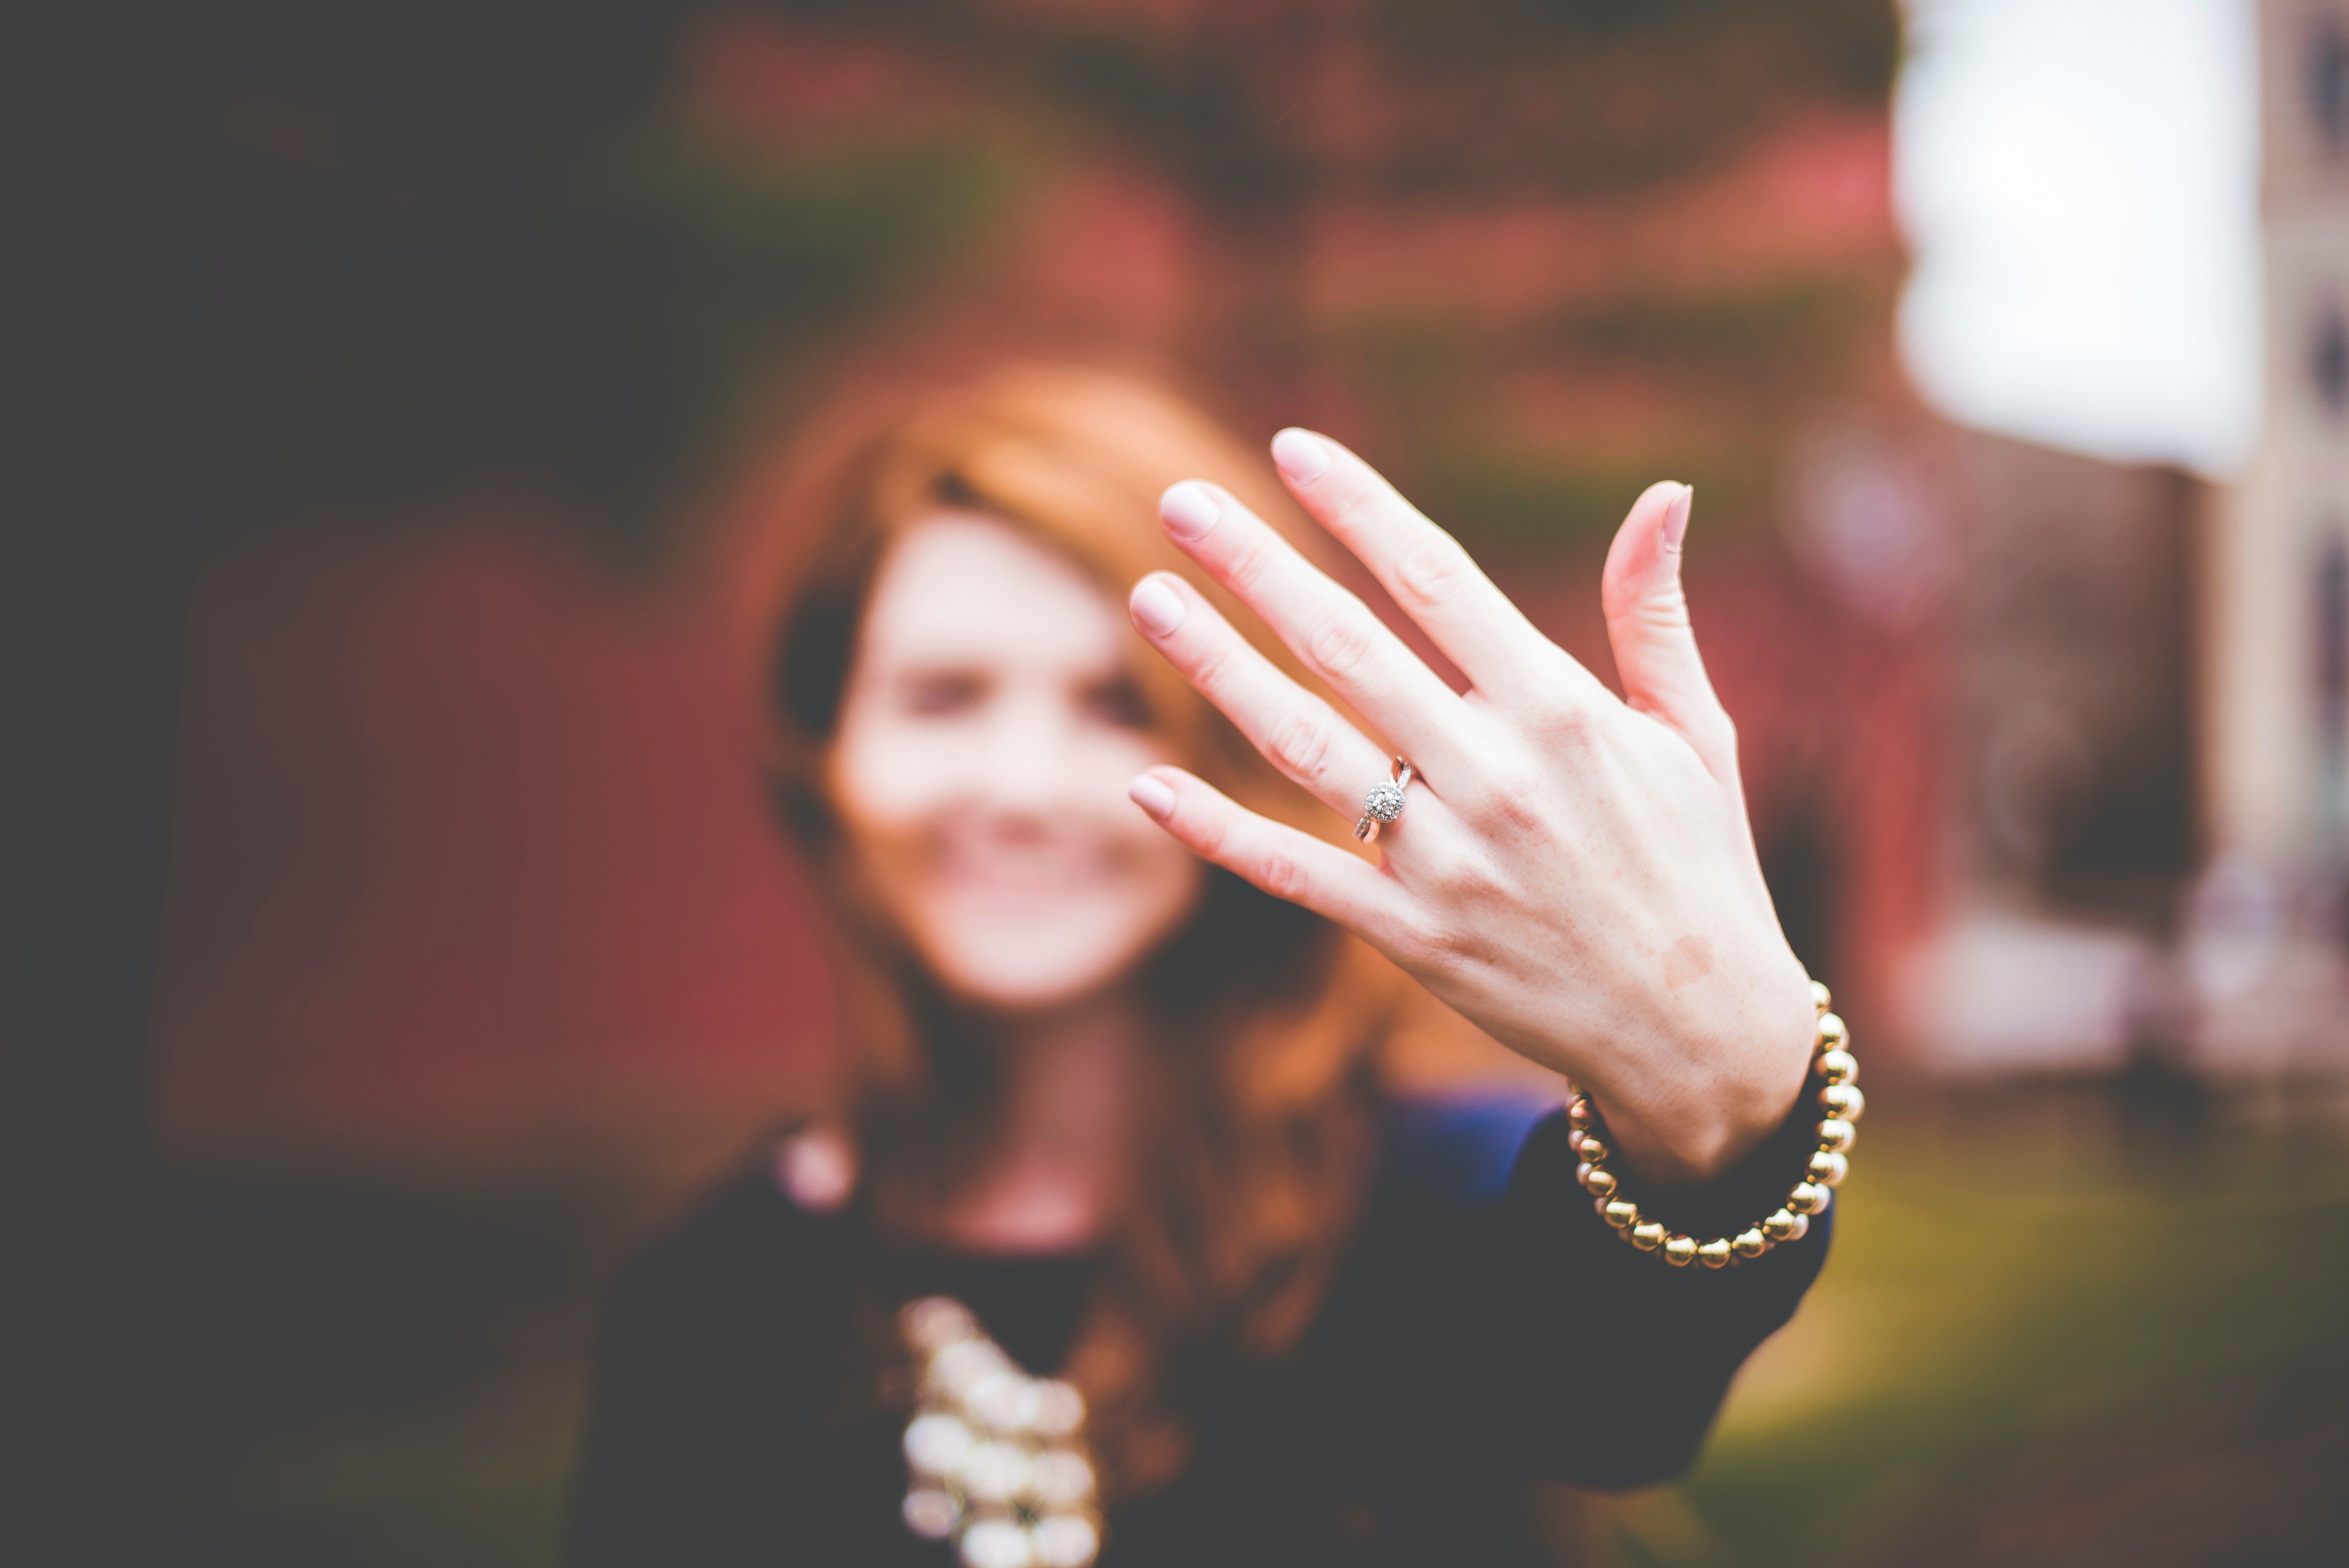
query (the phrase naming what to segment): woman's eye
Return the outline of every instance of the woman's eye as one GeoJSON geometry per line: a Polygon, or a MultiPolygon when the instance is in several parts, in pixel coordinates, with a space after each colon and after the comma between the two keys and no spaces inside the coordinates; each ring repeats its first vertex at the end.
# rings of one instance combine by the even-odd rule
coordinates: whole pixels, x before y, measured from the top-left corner
{"type": "Polygon", "coordinates": [[[1151,721],[1148,706],[1139,686],[1130,678],[1121,676],[1117,679],[1097,683],[1084,689],[1081,704],[1088,716],[1096,721],[1123,728],[1147,728],[1151,721]]]}
{"type": "Polygon", "coordinates": [[[919,716],[945,716],[965,711],[976,706],[983,696],[984,685],[976,676],[949,673],[936,673],[910,676],[900,684],[900,701],[904,711],[919,716]]]}

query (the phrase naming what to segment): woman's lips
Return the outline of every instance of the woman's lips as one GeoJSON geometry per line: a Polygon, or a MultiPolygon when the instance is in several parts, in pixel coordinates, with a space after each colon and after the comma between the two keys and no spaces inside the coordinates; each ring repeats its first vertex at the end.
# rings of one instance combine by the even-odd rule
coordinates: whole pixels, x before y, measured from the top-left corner
{"type": "Polygon", "coordinates": [[[1031,904],[1095,893],[1110,879],[1111,857],[1096,852],[1055,851],[1041,853],[1013,852],[950,853],[939,862],[937,881],[942,890],[956,897],[986,903],[1031,904]]]}

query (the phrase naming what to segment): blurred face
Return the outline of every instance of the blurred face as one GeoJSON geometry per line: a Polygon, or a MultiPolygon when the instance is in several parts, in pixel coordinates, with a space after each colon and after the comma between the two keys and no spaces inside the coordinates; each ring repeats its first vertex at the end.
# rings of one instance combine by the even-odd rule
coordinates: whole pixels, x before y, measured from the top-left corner
{"type": "Polygon", "coordinates": [[[910,528],[884,561],[859,640],[829,768],[832,801],[871,885],[914,949],[952,994],[1002,1013],[1050,1010],[1118,985],[1193,909],[1205,882],[1200,863],[1127,800],[1126,782],[1144,767],[1172,759],[1152,733],[1123,661],[1130,631],[1119,608],[1065,560],[1007,525],[978,514],[944,513],[910,528]]]}

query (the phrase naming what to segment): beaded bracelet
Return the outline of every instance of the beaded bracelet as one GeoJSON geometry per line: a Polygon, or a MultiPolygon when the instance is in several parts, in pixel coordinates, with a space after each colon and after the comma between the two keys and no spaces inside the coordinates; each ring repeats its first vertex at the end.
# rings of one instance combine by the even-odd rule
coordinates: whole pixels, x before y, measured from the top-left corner
{"type": "Polygon", "coordinates": [[[1816,1150],[1810,1156],[1805,1178],[1794,1185],[1783,1205],[1739,1234],[1701,1242],[1644,1217],[1636,1204],[1622,1195],[1618,1177],[1604,1167],[1612,1151],[1599,1136],[1599,1118],[1588,1097],[1575,1091],[1568,1106],[1569,1142],[1581,1159],[1575,1175],[1609,1226],[1641,1253],[1661,1253],[1668,1265],[1683,1268],[1693,1261],[1713,1270],[1763,1255],[1779,1243],[1797,1240],[1806,1233],[1811,1217],[1827,1210],[1834,1187],[1843,1180],[1865,1098],[1856,1085],[1857,1063],[1847,1047],[1847,1030],[1842,1019],[1830,1010],[1831,996],[1826,985],[1811,983],[1817,1019],[1813,1069],[1824,1082],[1816,1101],[1825,1117],[1817,1125],[1816,1150]]]}

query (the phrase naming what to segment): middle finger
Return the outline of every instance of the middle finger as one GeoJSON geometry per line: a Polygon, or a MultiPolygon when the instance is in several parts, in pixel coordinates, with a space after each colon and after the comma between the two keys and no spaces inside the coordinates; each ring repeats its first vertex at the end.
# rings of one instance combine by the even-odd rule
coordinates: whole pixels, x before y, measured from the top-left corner
{"type": "Polygon", "coordinates": [[[1298,684],[1251,645],[1191,585],[1172,573],[1157,573],[1141,580],[1128,603],[1136,628],[1281,771],[1332,810],[1350,817],[1360,815],[1366,789],[1388,775],[1388,758],[1325,701],[1298,684]]]}
{"type": "Polygon", "coordinates": [[[1336,583],[1226,490],[1193,480],[1175,485],[1161,500],[1161,516],[1171,540],[1265,621],[1307,666],[1413,762],[1440,779],[1464,759],[1466,709],[1460,697],[1376,617],[1358,596],[1336,583]]]}

